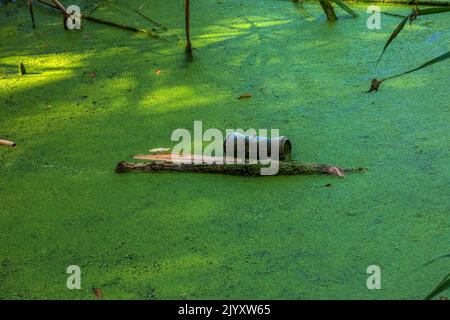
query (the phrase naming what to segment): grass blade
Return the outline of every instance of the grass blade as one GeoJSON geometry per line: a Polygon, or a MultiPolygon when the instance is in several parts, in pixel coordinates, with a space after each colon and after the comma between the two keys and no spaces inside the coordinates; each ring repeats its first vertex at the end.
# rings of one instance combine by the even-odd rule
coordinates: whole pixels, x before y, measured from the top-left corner
{"type": "Polygon", "coordinates": [[[450,272],[438,285],[432,292],[425,297],[425,300],[429,300],[433,298],[433,297],[449,288],[450,288],[450,272]]]}
{"type": "Polygon", "coordinates": [[[415,71],[419,70],[432,65],[439,62],[443,61],[449,58],[450,58],[450,51],[429,61],[416,68],[413,69],[397,75],[384,79],[385,80],[394,78],[411,73],[415,71]]]}
{"type": "MultiPolygon", "coordinates": [[[[377,62],[377,64],[378,64],[390,43],[395,39],[404,27],[409,18],[410,22],[418,16],[428,15],[433,14],[437,14],[446,12],[450,12],[450,7],[436,7],[434,8],[418,9],[417,12],[414,8],[412,11],[409,15],[404,18],[391,35],[387,41],[379,58],[377,62]]],[[[339,1],[341,0],[336,0],[339,1]]]]}
{"type": "Polygon", "coordinates": [[[448,258],[450,258],[450,254],[446,254],[435,258],[428,262],[423,265],[423,267],[427,266],[441,259],[448,258]]]}
{"type": "Polygon", "coordinates": [[[343,2],[344,1],[338,0],[334,0],[335,3],[344,10],[354,17],[358,16],[356,15],[358,14],[343,2]]]}
{"type": "Polygon", "coordinates": [[[386,43],[380,56],[377,62],[377,64],[378,64],[387,48],[390,44],[398,35],[404,27],[409,18],[409,16],[405,17],[390,36],[386,43]]]}
{"type": "MultiPolygon", "coordinates": [[[[450,58],[450,51],[429,61],[416,68],[413,69],[381,80],[375,79],[372,80],[371,86],[368,92],[370,93],[371,92],[378,91],[380,84],[386,80],[396,78],[413,72],[432,65],[450,58]]],[[[441,258],[448,257],[450,257],[450,254],[448,254],[435,259],[424,265],[427,265],[441,258]]]]}
{"type": "Polygon", "coordinates": [[[35,22],[33,10],[33,5],[32,0],[28,0],[28,5],[31,18],[32,22],[32,26],[34,30],[35,27],[35,22]]]}
{"type": "Polygon", "coordinates": [[[419,9],[418,14],[419,16],[433,14],[437,14],[441,13],[448,12],[450,11],[450,7],[434,7],[436,8],[419,9]]]}

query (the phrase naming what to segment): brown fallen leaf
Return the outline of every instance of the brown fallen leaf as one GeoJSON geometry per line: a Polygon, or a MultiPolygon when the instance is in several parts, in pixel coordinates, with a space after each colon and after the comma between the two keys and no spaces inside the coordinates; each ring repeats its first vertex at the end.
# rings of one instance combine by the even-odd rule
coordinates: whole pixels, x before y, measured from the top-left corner
{"type": "Polygon", "coordinates": [[[243,93],[245,94],[241,94],[238,98],[239,99],[243,99],[250,98],[253,96],[249,93],[243,93]]]}
{"type": "Polygon", "coordinates": [[[338,176],[342,177],[346,176],[345,175],[342,169],[337,167],[330,167],[325,171],[329,174],[338,176]]]}
{"type": "Polygon", "coordinates": [[[156,69],[155,72],[156,75],[160,75],[161,74],[161,70],[160,69],[156,69]]]}
{"type": "Polygon", "coordinates": [[[95,295],[97,299],[98,300],[102,300],[103,298],[103,294],[101,289],[96,287],[93,287],[93,292],[95,295]]]}

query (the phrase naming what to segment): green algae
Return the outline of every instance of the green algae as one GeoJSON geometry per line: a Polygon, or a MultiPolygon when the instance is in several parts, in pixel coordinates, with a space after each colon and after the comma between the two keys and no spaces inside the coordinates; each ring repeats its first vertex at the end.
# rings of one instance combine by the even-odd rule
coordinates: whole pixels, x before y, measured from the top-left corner
{"type": "MultiPolygon", "coordinates": [[[[449,50],[448,15],[419,19],[402,31],[402,35],[388,50],[377,68],[374,62],[399,18],[382,17],[382,30],[366,30],[366,4],[352,5],[360,17],[351,20],[346,13],[338,12],[339,22],[327,23],[318,3],[304,3],[303,8],[286,1],[201,1],[191,2],[191,30],[195,59],[190,65],[185,62],[183,35],[184,19],[181,1],[172,1],[162,6],[151,0],[141,11],[169,27],[163,35],[175,40],[169,43],[104,26],[85,23],[82,32],[64,32],[59,16],[35,5],[36,30],[32,29],[26,6],[19,4],[0,6],[0,137],[18,142],[18,148],[0,150],[0,298],[25,299],[52,298],[75,299],[95,299],[91,287],[100,287],[106,299],[117,298],[148,299],[215,298],[365,299],[424,298],[449,270],[445,259],[420,270],[422,263],[448,252],[449,234],[449,161],[448,62],[388,82],[375,94],[366,94],[371,79],[410,69],[449,50]],[[278,128],[293,141],[294,160],[369,167],[371,171],[342,179],[326,176],[253,178],[187,174],[118,175],[113,172],[117,162],[137,153],[146,153],[149,148],[168,145],[172,131],[178,127],[192,129],[194,120],[202,120],[204,128],[278,128]],[[82,291],[66,290],[66,268],[73,263],[82,267],[82,291]],[[366,266],[378,264],[382,271],[382,290],[371,291],[366,288],[366,266]],[[22,61],[31,74],[17,76],[17,65],[22,61]],[[244,91],[252,94],[252,99],[236,100],[244,91]]],[[[148,22],[133,12],[142,2],[105,1],[92,15],[141,28],[149,28],[148,22]]],[[[388,5],[389,12],[410,13],[409,7],[388,5]]]]}

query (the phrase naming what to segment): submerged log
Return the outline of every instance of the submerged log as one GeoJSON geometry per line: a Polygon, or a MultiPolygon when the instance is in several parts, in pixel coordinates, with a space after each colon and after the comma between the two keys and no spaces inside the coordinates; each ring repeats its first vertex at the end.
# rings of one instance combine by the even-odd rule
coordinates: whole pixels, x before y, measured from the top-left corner
{"type": "MultiPolygon", "coordinates": [[[[177,172],[207,173],[248,176],[261,176],[261,168],[267,167],[261,164],[212,164],[176,163],[168,161],[153,161],[146,163],[131,163],[124,161],[120,161],[115,169],[116,173],[139,172],[160,172],[162,171],[177,172]]],[[[315,163],[303,163],[292,161],[281,162],[279,164],[279,169],[277,175],[299,175],[322,174],[327,174],[331,175],[344,176],[344,173],[355,172],[365,172],[368,168],[340,168],[323,164],[315,163]]]]}

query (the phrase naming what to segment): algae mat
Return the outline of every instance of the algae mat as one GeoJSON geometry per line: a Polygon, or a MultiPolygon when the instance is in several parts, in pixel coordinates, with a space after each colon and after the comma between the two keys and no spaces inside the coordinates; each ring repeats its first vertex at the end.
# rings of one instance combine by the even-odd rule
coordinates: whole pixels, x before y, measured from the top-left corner
{"type": "MultiPolygon", "coordinates": [[[[85,22],[82,32],[63,32],[60,17],[35,4],[36,30],[32,30],[27,9],[22,2],[0,6],[0,137],[18,142],[17,149],[0,148],[0,299],[96,299],[90,288],[100,287],[105,298],[160,299],[204,298],[327,299],[423,299],[448,272],[448,260],[443,259],[422,268],[432,258],[449,253],[450,165],[448,61],[384,83],[378,93],[366,94],[372,78],[389,76],[415,67],[450,49],[448,14],[419,18],[393,42],[377,68],[374,64],[386,40],[399,21],[398,17],[382,16],[382,30],[369,31],[366,27],[366,4],[352,5],[361,14],[354,20],[338,9],[339,22],[327,24],[318,4],[307,2],[302,7],[287,1],[195,1],[192,5],[192,41],[196,50],[194,64],[186,63],[183,50],[184,25],[181,0],[162,4],[150,0],[141,10],[168,27],[168,42],[85,22]],[[116,162],[152,148],[171,145],[170,136],[174,128],[192,128],[194,120],[202,120],[204,128],[278,128],[293,141],[293,157],[298,160],[370,168],[369,172],[341,178],[324,176],[250,178],[191,174],[114,174],[116,162]],[[82,270],[82,290],[66,289],[66,267],[78,264],[82,270]],[[367,290],[367,266],[375,264],[382,268],[381,290],[367,290]],[[16,66],[22,61],[31,74],[19,77],[16,66]],[[251,99],[237,100],[242,93],[252,93],[251,99]]],[[[91,15],[149,29],[150,23],[135,14],[142,1],[128,1],[126,5],[106,0],[91,15]]],[[[386,10],[398,13],[410,12],[409,8],[389,5],[386,10]]]]}

